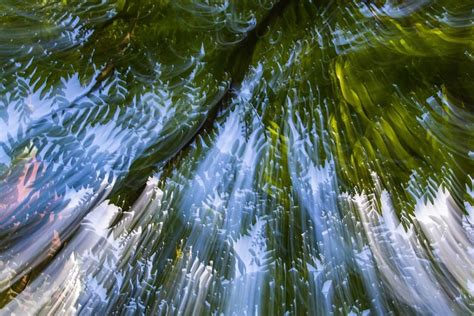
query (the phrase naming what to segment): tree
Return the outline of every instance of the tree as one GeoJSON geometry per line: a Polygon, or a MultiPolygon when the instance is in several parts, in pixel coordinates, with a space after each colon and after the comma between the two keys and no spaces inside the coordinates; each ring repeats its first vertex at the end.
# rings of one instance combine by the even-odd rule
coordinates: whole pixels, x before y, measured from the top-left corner
{"type": "Polygon", "coordinates": [[[162,1],[89,1],[1,2],[0,7],[0,122],[4,125],[0,137],[0,249],[0,304],[5,311],[28,312],[210,313],[315,314],[375,312],[472,313],[472,214],[473,105],[472,68],[473,31],[470,8],[465,1],[408,2],[386,1],[162,1]]]}

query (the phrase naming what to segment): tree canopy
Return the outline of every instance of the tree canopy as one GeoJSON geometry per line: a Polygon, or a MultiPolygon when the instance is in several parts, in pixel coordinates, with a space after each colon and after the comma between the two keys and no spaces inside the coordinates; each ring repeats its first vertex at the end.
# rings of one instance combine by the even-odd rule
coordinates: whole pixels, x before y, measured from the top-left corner
{"type": "Polygon", "coordinates": [[[461,314],[473,311],[474,99],[474,44],[473,7],[469,1],[209,0],[52,0],[20,1],[0,1],[0,307],[6,312],[44,313],[48,312],[176,314],[350,314],[422,313],[461,314]]]}

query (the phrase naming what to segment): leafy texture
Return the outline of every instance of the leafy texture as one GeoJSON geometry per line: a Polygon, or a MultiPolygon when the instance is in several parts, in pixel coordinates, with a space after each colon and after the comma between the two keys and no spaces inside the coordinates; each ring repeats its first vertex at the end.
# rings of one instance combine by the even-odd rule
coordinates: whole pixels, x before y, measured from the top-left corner
{"type": "Polygon", "coordinates": [[[473,312],[474,282],[474,181],[473,6],[469,1],[310,1],[284,0],[196,1],[132,0],[106,1],[5,1],[0,2],[0,314],[99,313],[136,314],[320,314],[468,314],[473,312]]]}

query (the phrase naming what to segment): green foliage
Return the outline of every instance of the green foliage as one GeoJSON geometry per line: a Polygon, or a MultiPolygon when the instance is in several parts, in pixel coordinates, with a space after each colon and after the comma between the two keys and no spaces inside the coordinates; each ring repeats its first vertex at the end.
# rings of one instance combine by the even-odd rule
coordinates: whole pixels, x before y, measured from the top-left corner
{"type": "MultiPolygon", "coordinates": [[[[69,190],[91,189],[95,196],[86,199],[69,226],[58,232],[65,240],[71,238],[85,214],[106,199],[121,208],[109,230],[121,227],[138,204],[149,177],[159,177],[158,187],[164,192],[159,207],[148,201],[142,218],[118,234],[125,245],[138,235],[135,246],[128,248],[117,269],[128,281],[114,287],[107,310],[123,313],[131,300],[143,303],[136,310],[144,313],[173,312],[179,308],[179,286],[174,281],[186,282],[181,274],[196,262],[212,269],[213,280],[202,313],[222,313],[233,290],[227,283],[236,277],[237,256],[232,244],[263,220],[266,251],[261,267],[266,273],[260,287],[263,306],[249,307],[248,313],[279,314],[325,314],[329,309],[340,315],[370,309],[377,314],[383,313],[368,296],[370,291],[353,254],[364,250],[369,240],[361,227],[359,214],[344,196],[369,195],[374,210],[380,210],[379,192],[388,192],[397,217],[405,228],[412,225],[417,201],[435,201],[439,186],[449,191],[458,207],[465,212],[467,203],[474,203],[469,192],[472,183],[474,136],[473,36],[472,13],[466,1],[434,1],[429,5],[409,5],[392,11],[386,6],[397,1],[270,1],[65,0],[59,1],[1,1],[0,6],[0,121],[5,132],[0,132],[0,198],[12,192],[32,160],[42,166],[25,201],[13,207],[20,225],[0,219],[1,250],[20,244],[14,251],[24,251],[28,233],[48,228],[46,221],[37,219],[39,210],[58,214],[67,202],[61,200],[69,190]],[[320,292],[325,280],[333,281],[333,300],[328,303],[320,292]],[[328,245],[321,228],[333,227],[328,245]],[[314,272],[318,264],[326,267],[314,272]]],[[[39,275],[51,258],[41,254],[10,280],[0,297],[0,306],[6,305],[24,289],[22,281],[39,275]]],[[[388,311],[415,313],[419,310],[390,295],[390,288],[379,284],[381,305],[388,311]]],[[[469,299],[456,283],[460,301],[469,299]]]]}

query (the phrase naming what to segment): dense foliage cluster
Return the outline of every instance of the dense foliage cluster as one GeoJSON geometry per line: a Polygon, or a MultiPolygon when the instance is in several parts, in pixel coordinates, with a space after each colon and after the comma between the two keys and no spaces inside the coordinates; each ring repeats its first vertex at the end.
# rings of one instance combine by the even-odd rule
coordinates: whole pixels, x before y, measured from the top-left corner
{"type": "Polygon", "coordinates": [[[474,9],[471,1],[451,0],[370,1],[306,0],[44,0],[26,1],[2,0],[0,8],[0,313],[33,313],[254,314],[384,314],[389,313],[466,314],[474,311],[474,62],[474,9]]]}

